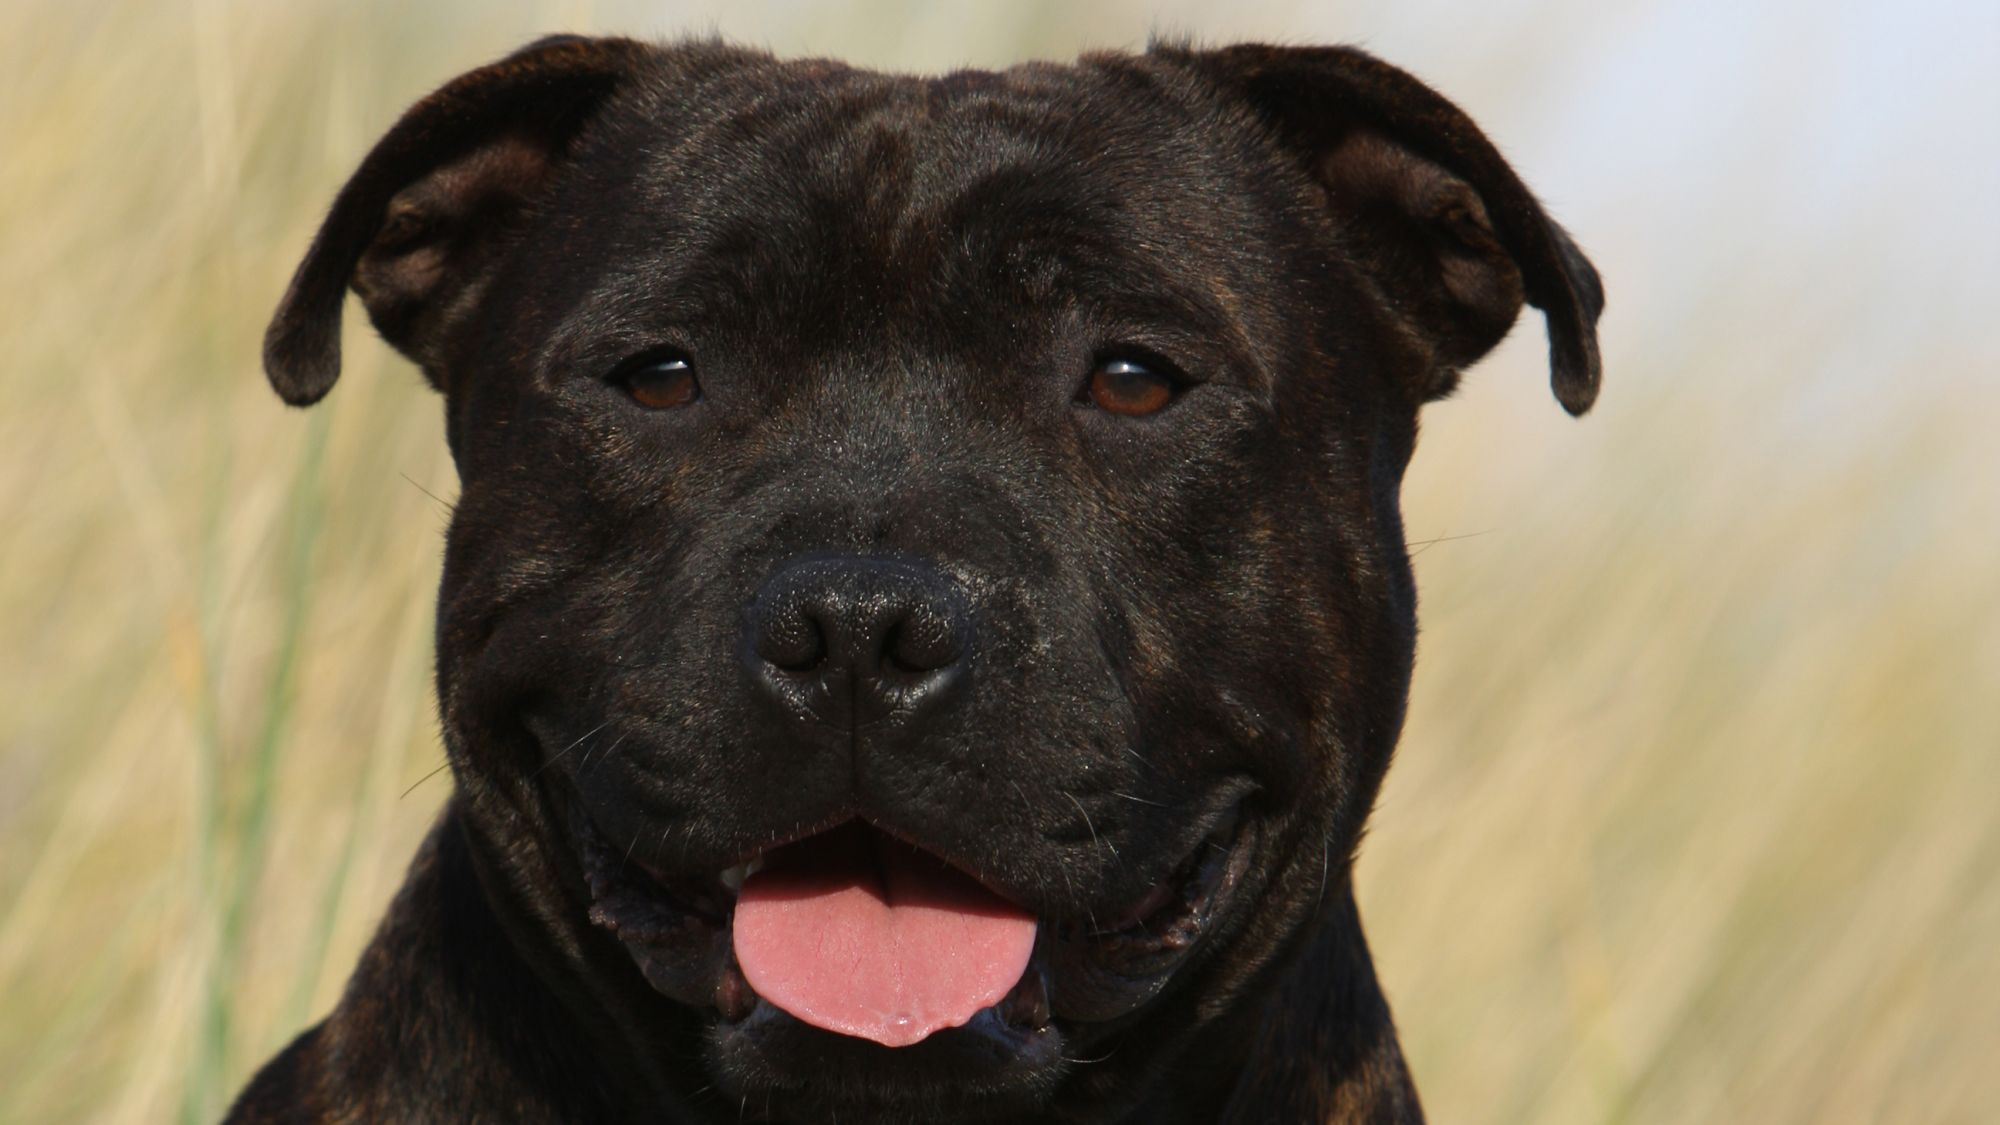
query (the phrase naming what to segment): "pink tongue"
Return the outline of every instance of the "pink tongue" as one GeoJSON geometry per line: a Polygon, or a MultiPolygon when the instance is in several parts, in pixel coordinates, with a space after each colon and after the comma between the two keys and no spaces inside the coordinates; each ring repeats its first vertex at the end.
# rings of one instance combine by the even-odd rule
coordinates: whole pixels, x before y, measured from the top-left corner
{"type": "Polygon", "coordinates": [[[1034,940],[1036,919],[938,859],[857,823],[775,852],[766,868],[743,882],[732,928],[737,961],[749,984],[761,997],[810,1025],[894,1047],[910,1046],[942,1028],[960,1026],[1008,993],[1027,967],[1034,940]]]}

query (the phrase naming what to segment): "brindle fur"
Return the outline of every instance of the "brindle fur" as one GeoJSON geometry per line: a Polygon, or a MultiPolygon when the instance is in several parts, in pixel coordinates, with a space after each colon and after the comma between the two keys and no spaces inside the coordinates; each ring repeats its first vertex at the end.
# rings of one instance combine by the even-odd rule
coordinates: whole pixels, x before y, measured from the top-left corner
{"type": "Polygon", "coordinates": [[[311,404],[333,387],[346,290],[439,390],[463,490],[451,523],[438,620],[438,692],[456,791],[335,1011],[264,1067],[233,1108],[232,1121],[920,1120],[1003,1107],[1005,1120],[1085,1123],[1417,1121],[1421,1115],[1353,905],[1351,858],[1401,727],[1413,657],[1416,603],[1397,502],[1420,411],[1509,330],[1524,300],[1546,312],[1556,397],[1580,414],[1598,389],[1596,273],[1464,114],[1405,73],[1349,48],[1186,47],[922,80],[732,48],[562,37],[461,77],[408,111],[342,189],[270,327],[266,368],[287,402],[311,404]],[[1233,793],[1244,795],[1257,860],[1198,954],[1138,1014],[1104,1027],[1060,1023],[1068,1058],[993,1102],[935,1091],[907,1104],[892,1067],[861,1091],[825,1085],[764,1101],[708,1013],[650,989],[619,942],[594,925],[573,823],[581,810],[633,857],[673,870],[717,871],[753,844],[860,814],[922,843],[1049,920],[1082,920],[1132,905],[1201,839],[1198,813],[1233,793]],[[827,551],[927,559],[964,590],[979,629],[975,685],[945,710],[834,731],[784,726],[749,699],[734,659],[745,604],[784,560],[827,551]],[[1158,416],[1123,420],[1077,406],[1074,393],[1107,342],[1167,358],[1199,384],[1158,416]],[[645,415],[604,379],[625,356],[666,341],[694,355],[706,397],[697,410],[645,415]]]}

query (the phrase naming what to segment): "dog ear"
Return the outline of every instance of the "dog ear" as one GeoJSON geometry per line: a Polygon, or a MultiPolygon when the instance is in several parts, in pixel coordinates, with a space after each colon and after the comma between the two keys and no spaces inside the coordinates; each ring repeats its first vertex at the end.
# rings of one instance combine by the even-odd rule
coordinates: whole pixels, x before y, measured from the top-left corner
{"type": "Polygon", "coordinates": [[[1242,98],[1319,183],[1345,244],[1403,315],[1437,350],[1431,383],[1422,389],[1425,399],[1443,397],[1456,385],[1458,370],[1492,349],[1512,326],[1523,298],[1546,314],[1554,395],[1571,414],[1584,414],[1596,398],[1602,369],[1595,328],[1605,298],[1596,271],[1568,236],[1548,216],[1486,137],[1462,111],[1412,76],[1353,48],[1286,48],[1246,44],[1208,51],[1155,46],[1154,53],[1178,60],[1242,98]]]}
{"type": "Polygon", "coordinates": [[[345,290],[351,286],[362,298],[376,329],[442,390],[441,343],[473,304],[497,256],[499,237],[545,185],[586,121],[637,65],[650,48],[631,40],[556,36],[537,41],[506,59],[460,76],[413,106],[372,149],[337,196],[267,328],[264,343],[265,370],[277,393],[291,405],[311,405],[332,389],[340,370],[340,326],[345,290]]]}

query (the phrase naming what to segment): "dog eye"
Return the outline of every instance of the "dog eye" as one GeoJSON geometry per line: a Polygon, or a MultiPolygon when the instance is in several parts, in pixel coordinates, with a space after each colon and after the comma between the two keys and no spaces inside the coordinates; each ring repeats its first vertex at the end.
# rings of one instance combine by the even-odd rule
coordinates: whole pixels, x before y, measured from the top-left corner
{"type": "Polygon", "coordinates": [[[689,406],[701,398],[700,387],[688,358],[677,354],[653,356],[624,367],[613,379],[635,402],[650,409],[670,409],[689,406]]]}
{"type": "Polygon", "coordinates": [[[1179,380],[1141,361],[1127,358],[1113,358],[1097,363],[1078,401],[1086,401],[1107,412],[1128,416],[1150,415],[1166,407],[1176,396],[1181,387],[1179,380]]]}

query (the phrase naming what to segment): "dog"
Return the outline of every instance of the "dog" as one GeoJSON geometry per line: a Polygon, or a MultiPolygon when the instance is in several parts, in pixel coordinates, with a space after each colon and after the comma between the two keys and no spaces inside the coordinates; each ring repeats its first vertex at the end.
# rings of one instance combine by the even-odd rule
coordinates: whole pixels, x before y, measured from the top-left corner
{"type": "Polygon", "coordinates": [[[333,1013],[261,1068],[230,1111],[234,1123],[340,1120],[1209,1123],[1419,1121],[1422,1113],[1365,943],[1350,884],[1351,858],[1405,717],[1416,603],[1397,499],[1423,403],[1443,397],[1531,303],[1545,314],[1556,399],[1581,415],[1597,396],[1602,289],[1594,269],[1462,111],[1406,73],[1351,48],[1168,44],[1005,70],[907,78],[708,43],[556,36],[452,81],[405,113],[340,190],[270,323],[263,358],[278,395],[303,407],[334,386],[345,291],[439,392],[462,492],[450,522],[437,619],[437,692],[455,791],[333,1013]]]}

